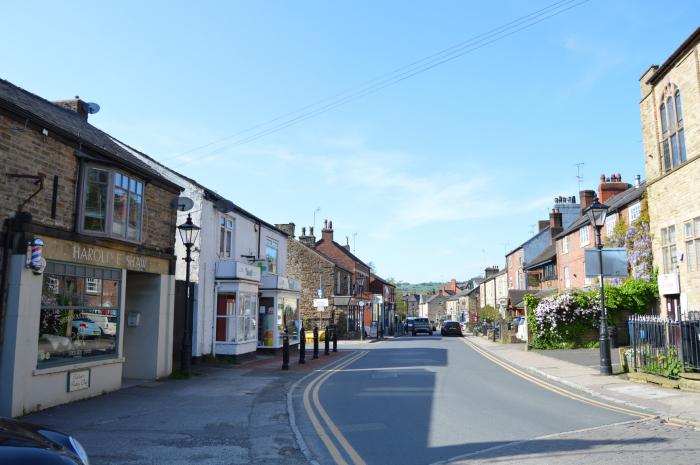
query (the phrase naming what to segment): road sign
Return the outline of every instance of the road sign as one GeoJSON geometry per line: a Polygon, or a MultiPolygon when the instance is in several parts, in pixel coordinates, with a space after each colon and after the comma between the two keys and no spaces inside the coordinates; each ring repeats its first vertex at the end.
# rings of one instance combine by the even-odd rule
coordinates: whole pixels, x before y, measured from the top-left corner
{"type": "Polygon", "coordinates": [[[319,298],[319,299],[323,297],[323,290],[322,288],[318,288],[317,290],[317,294],[319,298]]]}
{"type": "Polygon", "coordinates": [[[315,307],[319,307],[321,308],[329,306],[329,299],[325,298],[321,298],[319,299],[313,299],[313,306],[315,307]]]}
{"type": "MultiPolygon", "coordinates": [[[[605,248],[602,250],[603,262],[603,271],[604,277],[612,277],[623,278],[627,276],[627,266],[628,268],[627,252],[625,248],[605,248]]],[[[585,257],[585,278],[595,278],[599,276],[600,270],[600,261],[597,249],[592,248],[584,249],[585,257]]]]}

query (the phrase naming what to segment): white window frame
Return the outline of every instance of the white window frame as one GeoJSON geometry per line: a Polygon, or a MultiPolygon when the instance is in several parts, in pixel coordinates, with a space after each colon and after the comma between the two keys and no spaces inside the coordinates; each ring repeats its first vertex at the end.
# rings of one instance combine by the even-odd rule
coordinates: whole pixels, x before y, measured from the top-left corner
{"type": "Polygon", "coordinates": [[[567,288],[567,289],[571,287],[570,272],[568,266],[565,266],[564,269],[564,274],[565,288],[567,288]]]}
{"type": "Polygon", "coordinates": [[[266,237],[265,252],[265,261],[267,265],[267,273],[274,274],[278,274],[279,252],[279,242],[275,239],[270,237],[266,237]],[[274,249],[275,251],[274,264],[269,260],[268,249],[274,249]]]}
{"type": "Polygon", "coordinates": [[[579,229],[580,244],[582,247],[589,244],[590,243],[589,230],[589,225],[586,225],[579,229]]]}
{"type": "Polygon", "coordinates": [[[80,198],[78,231],[83,234],[104,237],[108,237],[132,243],[141,243],[143,240],[143,228],[145,205],[145,191],[146,185],[143,180],[129,173],[110,167],[91,163],[84,165],[82,173],[82,181],[80,198]],[[90,170],[100,170],[108,173],[105,212],[105,216],[104,220],[105,224],[104,231],[93,230],[85,228],[85,215],[89,177],[90,170]],[[133,181],[136,190],[132,192],[130,187],[127,190],[126,220],[124,224],[124,234],[117,234],[113,232],[115,179],[117,174],[124,177],[128,178],[130,182],[133,181]],[[136,196],[140,196],[140,210],[138,218],[137,239],[128,238],[128,231],[130,200],[131,195],[136,196]],[[140,189],[140,193],[136,192],[140,189]]]}
{"type": "Polygon", "coordinates": [[[614,230],[617,223],[618,217],[617,213],[613,213],[613,214],[607,216],[605,223],[606,230],[606,234],[609,238],[612,235],[614,230]]]}
{"type": "Polygon", "coordinates": [[[683,232],[685,243],[685,252],[686,270],[689,272],[695,272],[700,271],[700,217],[696,217],[683,223],[683,232]]]}
{"type": "Polygon", "coordinates": [[[670,225],[661,229],[662,262],[663,272],[667,274],[676,271],[677,252],[677,245],[675,225],[670,225]]]}
{"type": "Polygon", "coordinates": [[[629,206],[628,209],[628,213],[630,226],[641,214],[641,202],[637,201],[629,206]]]}
{"type": "Polygon", "coordinates": [[[564,254],[568,254],[569,250],[568,243],[568,236],[564,236],[562,239],[562,253],[564,254]]]}
{"type": "Polygon", "coordinates": [[[102,280],[98,278],[86,277],[85,280],[85,293],[93,295],[100,295],[102,292],[102,280]]]}
{"type": "Polygon", "coordinates": [[[219,248],[218,255],[222,258],[231,258],[234,254],[233,246],[235,225],[234,220],[224,215],[221,214],[219,224],[219,248]]]}

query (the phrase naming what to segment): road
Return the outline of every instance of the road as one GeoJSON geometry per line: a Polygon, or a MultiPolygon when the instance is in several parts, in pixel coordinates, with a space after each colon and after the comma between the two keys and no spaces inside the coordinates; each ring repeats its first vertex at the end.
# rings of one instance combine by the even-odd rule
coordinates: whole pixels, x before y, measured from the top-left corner
{"type": "Polygon", "coordinates": [[[471,346],[467,339],[420,336],[403,338],[359,347],[331,369],[311,375],[294,388],[291,395],[295,425],[309,456],[321,464],[361,465],[381,464],[424,465],[450,461],[456,463],[601,463],[615,464],[670,463],[700,463],[696,449],[700,435],[692,429],[674,427],[625,408],[605,404],[513,370],[471,346]],[[659,450],[672,448],[676,454],[658,457],[659,450]]]}

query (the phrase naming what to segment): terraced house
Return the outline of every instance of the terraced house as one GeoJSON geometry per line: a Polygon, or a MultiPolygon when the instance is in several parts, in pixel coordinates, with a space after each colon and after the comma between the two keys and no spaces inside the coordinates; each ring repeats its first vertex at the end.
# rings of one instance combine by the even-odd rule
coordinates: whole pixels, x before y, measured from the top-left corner
{"type": "Polygon", "coordinates": [[[3,222],[0,286],[0,415],[14,416],[115,390],[131,379],[154,379],[170,375],[172,368],[176,209],[171,205],[182,189],[136,158],[123,143],[90,124],[87,117],[99,108],[77,98],[53,103],[0,79],[0,218],[3,222]]]}

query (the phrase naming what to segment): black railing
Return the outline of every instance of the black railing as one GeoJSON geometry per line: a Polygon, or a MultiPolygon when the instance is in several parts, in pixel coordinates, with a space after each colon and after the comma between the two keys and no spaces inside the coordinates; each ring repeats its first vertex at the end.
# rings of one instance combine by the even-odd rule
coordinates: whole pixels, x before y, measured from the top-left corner
{"type": "Polygon", "coordinates": [[[686,320],[681,322],[650,316],[635,316],[629,320],[630,343],[632,347],[632,354],[631,366],[636,370],[659,374],[667,377],[676,378],[681,371],[700,371],[700,319],[686,320]]]}

